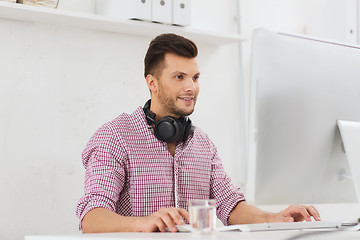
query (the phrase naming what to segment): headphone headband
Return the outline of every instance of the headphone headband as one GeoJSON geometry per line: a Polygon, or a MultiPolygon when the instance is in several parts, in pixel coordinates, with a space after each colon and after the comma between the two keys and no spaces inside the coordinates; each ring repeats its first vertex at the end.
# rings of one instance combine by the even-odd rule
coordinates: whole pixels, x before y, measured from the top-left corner
{"type": "Polygon", "coordinates": [[[155,116],[157,115],[150,110],[151,99],[149,99],[145,104],[143,108],[146,118],[147,122],[148,125],[155,124],[155,116]]]}

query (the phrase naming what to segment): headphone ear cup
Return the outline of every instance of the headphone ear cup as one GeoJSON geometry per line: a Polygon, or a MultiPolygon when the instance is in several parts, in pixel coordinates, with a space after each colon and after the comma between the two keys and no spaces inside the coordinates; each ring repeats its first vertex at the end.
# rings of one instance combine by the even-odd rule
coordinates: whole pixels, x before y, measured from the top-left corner
{"type": "Polygon", "coordinates": [[[162,141],[169,143],[179,141],[183,135],[182,130],[182,123],[178,120],[175,118],[169,116],[161,119],[155,123],[155,133],[156,137],[162,141]]]}

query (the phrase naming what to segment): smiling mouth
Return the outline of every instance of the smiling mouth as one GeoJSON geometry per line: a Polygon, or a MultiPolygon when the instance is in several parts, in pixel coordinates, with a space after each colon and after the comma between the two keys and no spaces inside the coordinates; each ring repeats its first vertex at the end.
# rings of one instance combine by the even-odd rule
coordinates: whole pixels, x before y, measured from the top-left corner
{"type": "Polygon", "coordinates": [[[195,99],[192,97],[179,97],[179,99],[187,101],[191,101],[195,99]]]}

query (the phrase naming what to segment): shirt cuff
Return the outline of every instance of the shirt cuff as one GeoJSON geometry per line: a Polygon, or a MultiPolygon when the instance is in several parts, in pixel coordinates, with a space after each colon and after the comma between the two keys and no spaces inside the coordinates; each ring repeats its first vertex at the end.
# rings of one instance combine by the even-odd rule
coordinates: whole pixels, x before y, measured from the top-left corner
{"type": "Polygon", "coordinates": [[[226,201],[226,205],[223,209],[219,217],[219,218],[221,221],[225,226],[229,226],[230,224],[228,220],[229,220],[230,215],[239,202],[244,201],[245,201],[245,198],[243,194],[241,193],[239,194],[237,194],[226,201]]]}
{"type": "Polygon", "coordinates": [[[90,196],[86,197],[81,201],[79,202],[77,210],[77,214],[80,221],[79,222],[79,230],[82,230],[82,221],[85,215],[92,210],[96,208],[104,208],[109,210],[115,212],[115,205],[112,200],[109,199],[103,196],[96,195],[98,196],[90,196]]]}

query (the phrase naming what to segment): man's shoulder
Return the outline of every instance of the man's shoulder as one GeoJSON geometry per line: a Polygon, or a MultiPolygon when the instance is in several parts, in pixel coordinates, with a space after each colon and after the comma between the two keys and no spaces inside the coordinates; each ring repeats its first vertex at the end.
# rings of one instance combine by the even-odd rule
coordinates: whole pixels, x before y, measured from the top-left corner
{"type": "Polygon", "coordinates": [[[200,128],[196,126],[193,126],[193,139],[197,141],[206,142],[211,144],[211,145],[213,144],[211,139],[210,139],[209,135],[200,128]]]}
{"type": "Polygon", "coordinates": [[[192,126],[192,130],[194,134],[194,136],[195,136],[199,138],[209,138],[207,133],[205,132],[199,127],[195,125],[192,126]]]}
{"type": "Polygon", "coordinates": [[[118,116],[112,120],[104,124],[100,129],[105,129],[118,132],[125,132],[132,131],[138,129],[144,128],[146,121],[142,110],[140,106],[132,113],[131,114],[127,113],[122,113],[118,116]]]}

